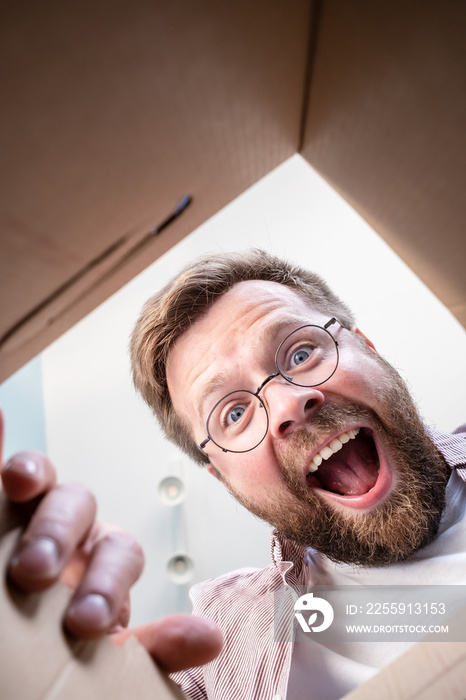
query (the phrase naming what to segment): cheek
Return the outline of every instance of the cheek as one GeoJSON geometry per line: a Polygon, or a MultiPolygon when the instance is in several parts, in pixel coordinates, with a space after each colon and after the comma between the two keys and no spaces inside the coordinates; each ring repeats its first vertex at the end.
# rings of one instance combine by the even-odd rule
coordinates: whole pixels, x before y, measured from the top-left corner
{"type": "Polygon", "coordinates": [[[357,402],[363,402],[372,406],[376,404],[380,395],[380,387],[385,384],[385,378],[381,371],[380,367],[376,360],[368,357],[362,363],[361,358],[349,355],[341,359],[337,371],[334,376],[335,381],[331,386],[329,381],[327,389],[339,395],[357,402]]]}
{"type": "Polygon", "coordinates": [[[239,492],[245,495],[256,495],[265,490],[269,491],[283,482],[280,468],[271,445],[266,439],[264,443],[250,453],[219,455],[217,459],[212,460],[215,466],[230,484],[239,492]]]}

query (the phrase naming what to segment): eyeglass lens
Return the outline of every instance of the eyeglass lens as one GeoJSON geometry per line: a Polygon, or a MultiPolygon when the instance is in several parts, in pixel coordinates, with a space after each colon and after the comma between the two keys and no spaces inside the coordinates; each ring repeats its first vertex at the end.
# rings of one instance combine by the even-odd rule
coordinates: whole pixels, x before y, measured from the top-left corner
{"type": "MultiPolygon", "coordinates": [[[[338,363],[337,345],[332,335],[326,329],[316,326],[303,326],[286,337],[279,347],[276,354],[276,367],[280,374],[289,382],[299,386],[308,387],[317,386],[327,381],[334,372],[338,363]]],[[[208,434],[215,444],[225,450],[233,452],[244,452],[254,449],[264,439],[268,429],[268,414],[260,398],[252,392],[246,390],[229,393],[214,406],[207,421],[208,434]]]]}

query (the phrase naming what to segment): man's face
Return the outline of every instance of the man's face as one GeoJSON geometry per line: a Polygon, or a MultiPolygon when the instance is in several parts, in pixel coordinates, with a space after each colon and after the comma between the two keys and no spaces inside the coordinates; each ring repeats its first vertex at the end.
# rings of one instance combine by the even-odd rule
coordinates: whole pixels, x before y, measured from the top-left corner
{"type": "MultiPolygon", "coordinates": [[[[333,333],[339,347],[340,359],[336,374],[318,387],[299,387],[278,376],[263,387],[260,395],[269,412],[269,430],[263,442],[254,450],[241,454],[225,453],[210,441],[204,449],[210,460],[210,468],[242,504],[295,541],[314,547],[334,560],[369,565],[383,565],[405,558],[435,537],[442,512],[447,473],[444,462],[428,437],[400,377],[358,332],[349,331],[335,324],[333,333]],[[326,457],[316,469],[317,455],[326,457]]],[[[198,445],[206,436],[206,421],[211,407],[228,392],[246,389],[254,392],[267,376],[275,372],[275,351],[285,336],[303,324],[324,325],[330,317],[313,308],[293,290],[273,282],[249,281],[237,284],[214,304],[208,313],[178,339],[168,356],[167,379],[174,408],[190,428],[198,445]]]]}

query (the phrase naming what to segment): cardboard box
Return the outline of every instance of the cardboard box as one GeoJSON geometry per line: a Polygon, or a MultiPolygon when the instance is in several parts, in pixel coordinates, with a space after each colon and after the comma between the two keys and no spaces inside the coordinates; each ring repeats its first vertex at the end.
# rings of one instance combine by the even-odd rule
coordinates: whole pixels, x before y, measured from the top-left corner
{"type": "Polygon", "coordinates": [[[463,2],[340,0],[259,0],[252,3],[218,3],[202,0],[193,4],[114,0],[111,5],[84,0],[74,5],[27,0],[20,5],[9,3],[3,8],[0,70],[2,80],[0,254],[0,382],[206,219],[291,155],[299,151],[372,225],[462,322],[466,324],[465,244],[466,106],[466,6],[463,2]],[[149,235],[188,194],[193,203],[158,236],[149,235]]]}

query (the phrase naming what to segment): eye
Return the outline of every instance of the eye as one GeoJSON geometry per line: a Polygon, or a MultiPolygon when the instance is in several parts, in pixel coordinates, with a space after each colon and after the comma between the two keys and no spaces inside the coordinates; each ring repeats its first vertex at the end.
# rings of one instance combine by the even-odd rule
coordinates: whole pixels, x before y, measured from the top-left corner
{"type": "Polygon", "coordinates": [[[236,392],[232,395],[228,395],[220,402],[212,414],[211,425],[216,424],[222,431],[233,430],[237,431],[245,429],[252,418],[254,411],[251,404],[252,397],[246,392],[236,392]]]}
{"type": "Polygon", "coordinates": [[[291,367],[296,367],[306,362],[310,357],[312,353],[314,348],[310,345],[306,345],[294,351],[291,356],[290,361],[291,367]]]}
{"type": "Polygon", "coordinates": [[[207,429],[208,435],[217,446],[227,451],[238,452],[245,452],[251,450],[263,440],[267,432],[268,426],[268,415],[264,405],[257,395],[247,390],[229,393],[213,407],[207,422],[207,429]]]}
{"type": "Polygon", "coordinates": [[[229,410],[226,416],[226,424],[229,425],[233,423],[237,423],[241,419],[245,412],[245,407],[238,405],[229,410]]]}

